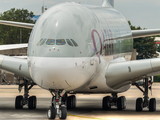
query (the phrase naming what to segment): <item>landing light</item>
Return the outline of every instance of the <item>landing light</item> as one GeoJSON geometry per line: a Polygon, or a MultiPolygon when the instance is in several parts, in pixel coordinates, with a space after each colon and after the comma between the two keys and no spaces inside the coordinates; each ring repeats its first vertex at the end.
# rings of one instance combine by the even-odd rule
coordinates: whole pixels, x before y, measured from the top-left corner
{"type": "Polygon", "coordinates": [[[54,50],[57,48],[53,47],[53,51],[54,50]]]}

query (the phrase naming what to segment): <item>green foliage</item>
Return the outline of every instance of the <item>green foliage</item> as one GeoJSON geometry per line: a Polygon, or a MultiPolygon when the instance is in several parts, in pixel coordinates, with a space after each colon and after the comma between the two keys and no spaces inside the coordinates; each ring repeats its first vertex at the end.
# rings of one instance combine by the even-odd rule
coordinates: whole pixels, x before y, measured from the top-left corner
{"type": "Polygon", "coordinates": [[[158,76],[154,76],[154,82],[160,82],[160,75],[156,75],[158,76]]]}
{"type": "Polygon", "coordinates": [[[141,27],[140,26],[136,27],[130,24],[132,23],[129,21],[128,22],[131,29],[132,30],[141,30],[141,27]]]}
{"type": "MultiPolygon", "coordinates": [[[[156,45],[154,41],[155,37],[146,37],[144,38],[135,38],[134,41],[134,49],[136,49],[138,53],[137,58],[138,59],[144,59],[151,58],[155,58],[159,55],[155,52],[157,51],[156,45]]],[[[140,26],[138,27],[133,26],[129,20],[128,22],[130,26],[131,30],[142,30],[142,28],[140,26]]]]}
{"type": "MultiPolygon", "coordinates": [[[[22,28],[9,26],[4,25],[0,25],[0,44],[15,44],[20,43],[20,30],[21,28],[22,38],[22,43],[28,43],[29,37],[29,35],[31,31],[31,29],[22,28]]],[[[26,9],[17,9],[13,8],[1,14],[0,15],[0,19],[3,20],[12,21],[28,23],[34,23],[34,21],[30,19],[34,16],[33,13],[34,12],[30,12],[26,9]]]]}
{"type": "Polygon", "coordinates": [[[157,49],[158,52],[160,52],[160,44],[157,49]]]}
{"type": "Polygon", "coordinates": [[[146,37],[144,38],[136,38],[134,41],[134,49],[137,49],[138,55],[137,54],[137,59],[143,59],[152,58],[156,58],[157,56],[156,50],[157,51],[156,45],[154,41],[154,37],[146,37]]]}

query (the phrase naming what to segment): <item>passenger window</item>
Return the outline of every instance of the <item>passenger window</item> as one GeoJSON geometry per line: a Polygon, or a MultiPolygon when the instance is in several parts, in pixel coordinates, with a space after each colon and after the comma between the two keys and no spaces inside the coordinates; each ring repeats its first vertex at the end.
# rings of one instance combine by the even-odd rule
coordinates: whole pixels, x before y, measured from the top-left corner
{"type": "Polygon", "coordinates": [[[71,40],[72,42],[77,48],[78,44],[72,39],[71,40]]]}
{"type": "Polygon", "coordinates": [[[66,39],[66,40],[68,44],[68,45],[73,46],[72,42],[68,39],[66,39]]]}
{"type": "Polygon", "coordinates": [[[46,42],[47,45],[54,45],[55,43],[55,39],[48,39],[46,42]]]}
{"type": "Polygon", "coordinates": [[[57,39],[56,41],[56,45],[65,45],[66,43],[64,39],[57,39]]]}

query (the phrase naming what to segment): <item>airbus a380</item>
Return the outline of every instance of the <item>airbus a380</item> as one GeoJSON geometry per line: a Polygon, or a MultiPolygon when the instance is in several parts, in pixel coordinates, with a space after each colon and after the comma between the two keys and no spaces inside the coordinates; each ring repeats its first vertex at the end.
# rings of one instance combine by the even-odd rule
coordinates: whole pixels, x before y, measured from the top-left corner
{"type": "Polygon", "coordinates": [[[20,76],[22,76],[25,82],[19,85],[20,87],[24,86],[24,96],[17,96],[15,102],[15,108],[20,109],[27,104],[29,109],[36,109],[36,96],[29,96],[28,91],[36,84],[42,88],[49,90],[53,96],[51,104],[47,114],[49,119],[55,119],[56,115],[58,115],[60,119],[66,119],[67,115],[67,109],[76,108],[76,99],[75,95],[67,96],[67,94],[90,93],[90,94],[101,93],[111,93],[111,96],[104,97],[102,101],[102,108],[107,111],[112,106],[116,106],[120,111],[126,108],[126,100],[124,96],[118,97],[118,93],[127,91],[134,82],[141,79],[145,79],[144,98],[138,98],[136,102],[136,110],[141,112],[144,107],[148,107],[150,111],[156,111],[156,102],[155,97],[149,100],[148,95],[148,78],[153,75],[159,74],[160,70],[160,59],[148,59],[142,60],[126,61],[126,56],[131,56],[133,48],[133,38],[149,36],[160,34],[160,29],[152,30],[147,30],[131,31],[130,27],[124,16],[113,7],[114,1],[112,0],[104,0],[102,6],[89,6],[73,3],[65,3],[53,6],[44,13],[40,17],[35,24],[6,21],[1,20],[0,24],[28,28],[32,29],[28,45],[28,55],[27,59],[22,59],[1,55],[0,56],[0,68],[14,73],[20,76]]]}

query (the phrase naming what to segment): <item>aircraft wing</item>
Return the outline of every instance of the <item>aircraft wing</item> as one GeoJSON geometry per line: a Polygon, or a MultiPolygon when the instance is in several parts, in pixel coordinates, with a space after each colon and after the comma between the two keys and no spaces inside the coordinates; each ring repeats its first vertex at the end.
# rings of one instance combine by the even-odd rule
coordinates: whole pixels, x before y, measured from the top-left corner
{"type": "Polygon", "coordinates": [[[132,30],[132,37],[135,38],[145,37],[149,36],[160,35],[160,29],[150,29],[146,30],[132,30]]]}
{"type": "Polygon", "coordinates": [[[32,80],[30,76],[28,68],[28,64],[27,59],[22,59],[8,56],[2,55],[0,55],[0,69],[1,69],[14,73],[18,75],[26,78],[32,80]]]}
{"type": "Polygon", "coordinates": [[[107,85],[115,89],[117,89],[125,85],[130,84],[136,81],[144,78],[150,76],[160,74],[160,58],[156,58],[154,59],[146,59],[142,60],[128,61],[124,62],[110,63],[107,67],[107,69],[105,73],[105,77],[107,80],[107,85]]]}
{"type": "Polygon", "coordinates": [[[26,48],[28,47],[28,44],[11,44],[7,45],[0,45],[0,50],[8,50],[13,49],[26,48]]]}
{"type": "MultiPolygon", "coordinates": [[[[14,73],[18,75],[26,78],[32,80],[31,76],[30,76],[28,68],[28,64],[27,59],[7,56],[3,55],[0,55],[0,69],[1,69],[14,73]]],[[[34,26],[34,24],[26,23],[18,22],[8,21],[0,20],[0,24],[2,25],[6,25],[20,27],[32,29],[34,26]]],[[[28,44],[13,44],[9,45],[0,45],[0,50],[7,50],[12,49],[27,48],[28,46],[28,44]]]]}
{"type": "MultiPolygon", "coordinates": [[[[133,38],[145,37],[150,36],[159,35],[160,33],[160,29],[151,29],[147,30],[133,30],[131,31],[132,33],[133,38]]],[[[28,23],[18,22],[10,21],[0,20],[0,24],[5,25],[13,26],[27,28],[32,29],[34,26],[34,24],[28,23]]]]}
{"type": "Polygon", "coordinates": [[[27,28],[32,29],[34,26],[34,24],[28,23],[18,22],[8,21],[0,20],[0,24],[5,25],[13,26],[27,28]]]}

